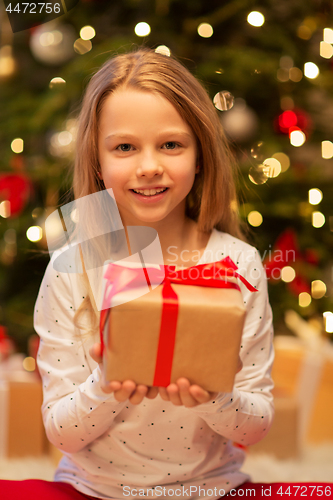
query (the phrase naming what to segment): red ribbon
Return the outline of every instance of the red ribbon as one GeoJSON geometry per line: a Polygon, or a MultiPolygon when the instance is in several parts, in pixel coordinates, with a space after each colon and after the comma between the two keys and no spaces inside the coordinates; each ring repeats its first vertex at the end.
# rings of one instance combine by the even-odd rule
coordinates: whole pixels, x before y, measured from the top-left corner
{"type": "Polygon", "coordinates": [[[240,290],[239,285],[226,279],[231,277],[239,278],[251,292],[257,291],[245,278],[236,272],[237,267],[230,258],[226,257],[220,261],[194,266],[176,271],[174,266],[162,266],[158,269],[152,267],[142,268],[133,269],[112,263],[108,267],[104,276],[108,281],[105,292],[100,322],[100,333],[102,352],[104,348],[103,333],[106,321],[111,310],[106,307],[110,304],[112,297],[130,285],[131,288],[154,283],[158,285],[163,283],[162,292],[163,303],[162,308],[160,331],[153,386],[167,386],[170,382],[178,316],[178,297],[170,283],[178,284],[219,288],[231,288],[240,290]],[[109,284],[113,284],[111,290],[109,284]]]}

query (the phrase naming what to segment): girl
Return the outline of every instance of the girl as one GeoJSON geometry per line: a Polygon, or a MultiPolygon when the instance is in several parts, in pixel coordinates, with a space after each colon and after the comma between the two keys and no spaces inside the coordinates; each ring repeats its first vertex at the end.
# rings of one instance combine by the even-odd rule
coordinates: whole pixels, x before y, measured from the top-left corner
{"type": "MultiPolygon", "coordinates": [[[[247,312],[240,353],[241,360],[232,393],[210,393],[183,378],[165,388],[149,388],[130,381],[105,383],[102,376],[100,350],[98,339],[98,312],[86,274],[60,273],[53,268],[55,252],[46,271],[36,303],[35,328],[41,339],[37,361],[43,382],[44,398],[42,412],[48,438],[64,455],[56,471],[54,483],[38,481],[21,482],[22,498],[50,498],[89,498],[120,499],[141,496],[199,498],[218,498],[245,484],[249,477],[240,471],[245,452],[232,444],[250,445],[262,439],[269,430],[273,416],[271,368],[273,360],[272,337],[272,315],[268,300],[265,274],[258,252],[245,242],[240,229],[230,155],[216,111],[204,88],[177,60],[144,48],[109,59],[91,79],[85,94],[79,119],[73,189],[75,200],[112,187],[123,226],[150,226],[158,231],[165,264],[176,264],[179,268],[216,261],[228,255],[237,264],[239,271],[258,291],[252,294],[240,283],[247,312]],[[90,326],[90,334],[86,336],[78,320],[90,326]]],[[[4,486],[6,500],[19,486],[10,485],[4,486]]]]}

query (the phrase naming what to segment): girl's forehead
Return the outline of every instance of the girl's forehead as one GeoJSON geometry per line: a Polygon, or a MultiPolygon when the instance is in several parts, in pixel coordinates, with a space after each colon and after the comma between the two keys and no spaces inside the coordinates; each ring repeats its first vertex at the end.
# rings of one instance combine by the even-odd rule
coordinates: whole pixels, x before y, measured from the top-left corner
{"type": "Polygon", "coordinates": [[[105,100],[102,107],[100,121],[100,127],[106,126],[109,127],[113,125],[121,127],[125,125],[134,127],[141,124],[148,125],[150,122],[153,126],[161,128],[173,126],[185,131],[191,134],[191,128],[181,116],[175,106],[165,97],[161,93],[130,88],[122,88],[110,94],[105,100]]]}

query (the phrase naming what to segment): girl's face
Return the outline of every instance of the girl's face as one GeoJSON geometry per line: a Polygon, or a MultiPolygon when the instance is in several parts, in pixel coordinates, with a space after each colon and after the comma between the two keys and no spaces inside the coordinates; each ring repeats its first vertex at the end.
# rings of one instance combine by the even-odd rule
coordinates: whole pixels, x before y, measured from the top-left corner
{"type": "Polygon", "coordinates": [[[119,89],[108,96],[103,105],[101,112],[99,125],[98,152],[102,178],[107,189],[112,188],[123,223],[127,225],[148,225],[160,221],[173,223],[185,218],[185,200],[193,185],[195,174],[197,153],[196,140],[191,128],[181,117],[176,109],[169,101],[159,94],[132,89],[119,89]],[[137,194],[134,190],[144,190],[146,194],[137,194]],[[154,192],[167,188],[161,195],[154,192]]]}

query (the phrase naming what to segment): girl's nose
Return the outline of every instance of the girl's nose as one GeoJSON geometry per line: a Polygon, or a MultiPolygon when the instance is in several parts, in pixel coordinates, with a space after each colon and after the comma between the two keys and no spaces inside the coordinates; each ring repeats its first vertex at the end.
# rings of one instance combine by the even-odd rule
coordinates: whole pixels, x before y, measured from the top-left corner
{"type": "Polygon", "coordinates": [[[148,177],[152,177],[157,174],[160,175],[163,173],[163,168],[157,156],[151,155],[146,155],[141,158],[141,159],[140,163],[137,169],[137,175],[142,176],[140,175],[144,175],[148,177]]]}

